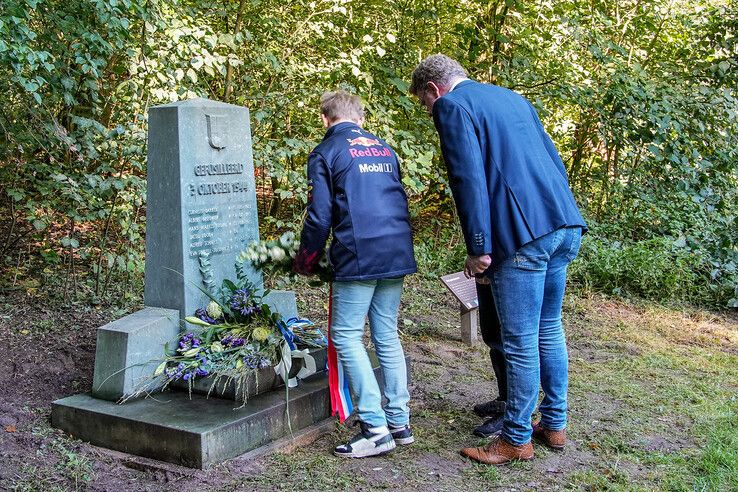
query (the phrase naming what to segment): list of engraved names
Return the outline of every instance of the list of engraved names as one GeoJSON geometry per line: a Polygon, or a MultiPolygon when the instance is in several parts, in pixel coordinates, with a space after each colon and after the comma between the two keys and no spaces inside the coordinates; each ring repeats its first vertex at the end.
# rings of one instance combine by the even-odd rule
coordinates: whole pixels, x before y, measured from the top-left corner
{"type": "Polygon", "coordinates": [[[219,164],[198,164],[193,167],[194,181],[188,184],[189,195],[191,199],[187,212],[187,227],[189,238],[189,257],[196,257],[202,253],[217,254],[237,251],[244,249],[248,240],[259,227],[255,222],[253,210],[255,204],[250,202],[246,193],[249,189],[248,182],[243,174],[245,166],[240,163],[221,163],[219,164]],[[212,178],[222,177],[217,181],[212,178]]]}

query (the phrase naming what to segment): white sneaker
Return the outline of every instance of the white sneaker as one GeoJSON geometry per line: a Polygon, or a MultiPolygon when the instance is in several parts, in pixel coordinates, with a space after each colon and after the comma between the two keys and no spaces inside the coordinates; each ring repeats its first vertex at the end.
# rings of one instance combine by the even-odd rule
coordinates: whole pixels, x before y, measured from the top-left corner
{"type": "Polygon", "coordinates": [[[415,441],[411,430],[409,424],[401,426],[394,426],[390,425],[389,430],[394,440],[397,445],[407,445],[411,444],[415,441]]]}
{"type": "Polygon", "coordinates": [[[360,458],[385,454],[395,449],[396,445],[394,440],[387,426],[369,427],[366,423],[359,421],[361,432],[355,436],[346,444],[337,446],[334,450],[335,456],[354,458],[360,458]]]}

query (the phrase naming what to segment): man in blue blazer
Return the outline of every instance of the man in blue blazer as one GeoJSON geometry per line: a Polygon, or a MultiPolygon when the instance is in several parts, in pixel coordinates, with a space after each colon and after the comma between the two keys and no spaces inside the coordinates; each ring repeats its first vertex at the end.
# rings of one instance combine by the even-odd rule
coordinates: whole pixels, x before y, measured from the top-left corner
{"type": "Polygon", "coordinates": [[[532,436],[556,450],[564,449],[568,380],[568,358],[561,317],[567,266],[577,255],[585,225],[569,187],[564,165],[532,105],[519,94],[501,87],[472,81],[458,62],[439,53],[424,59],[413,72],[410,92],[418,97],[434,120],[467,248],[465,272],[468,276],[483,275],[489,277],[500,321],[507,369],[507,401],[501,434],[485,447],[462,449],[462,454],[480,462],[498,464],[533,458],[532,436]],[[533,427],[530,420],[538,401],[539,385],[543,389],[544,397],[539,407],[542,419],[533,427]]]}

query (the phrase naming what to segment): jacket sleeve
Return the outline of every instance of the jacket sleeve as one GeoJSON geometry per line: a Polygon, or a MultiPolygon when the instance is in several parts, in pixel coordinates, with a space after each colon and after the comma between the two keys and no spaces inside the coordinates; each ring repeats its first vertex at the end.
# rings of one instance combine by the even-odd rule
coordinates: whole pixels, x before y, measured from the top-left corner
{"type": "Polygon", "coordinates": [[[434,122],[437,130],[453,196],[459,216],[468,254],[473,257],[492,253],[490,206],[484,162],[479,142],[470,117],[466,110],[453,101],[441,96],[434,104],[433,109],[434,122]]]}
{"type": "Polygon", "coordinates": [[[308,159],[308,201],[307,212],[302,231],[300,247],[293,263],[293,268],[297,273],[306,274],[312,273],[322,256],[330,232],[332,221],[333,196],[332,191],[332,180],[330,170],[324,158],[319,153],[311,153],[308,159]]]}
{"type": "Polygon", "coordinates": [[[529,101],[525,101],[527,102],[534,121],[537,126],[539,133],[548,154],[562,176],[563,176],[564,180],[568,182],[567,173],[563,162],[550,137],[545,130],[535,109],[529,101]]]}

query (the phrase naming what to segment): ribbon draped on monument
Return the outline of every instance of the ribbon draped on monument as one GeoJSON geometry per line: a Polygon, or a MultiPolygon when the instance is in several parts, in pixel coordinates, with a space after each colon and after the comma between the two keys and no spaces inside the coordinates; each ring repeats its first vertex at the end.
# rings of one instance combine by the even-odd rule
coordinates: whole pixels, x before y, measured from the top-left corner
{"type": "Polygon", "coordinates": [[[332,411],[332,415],[338,414],[340,422],[343,423],[348,417],[352,413],[353,409],[348,382],[341,365],[337,359],[337,353],[331,339],[330,333],[332,320],[332,282],[329,288],[328,341],[328,369],[329,387],[332,411]]]}
{"type": "MultiPolygon", "coordinates": [[[[298,380],[306,378],[316,373],[317,371],[315,359],[310,354],[308,349],[298,350],[295,341],[296,337],[291,328],[304,325],[310,326],[314,325],[310,321],[296,318],[291,318],[285,322],[282,321],[278,322],[278,326],[286,342],[282,347],[281,360],[274,368],[276,374],[280,375],[290,389],[298,385],[298,380]],[[289,378],[289,374],[292,367],[293,359],[303,359],[303,366],[294,377],[289,378]]],[[[322,337],[318,329],[317,332],[322,337]]]]}

